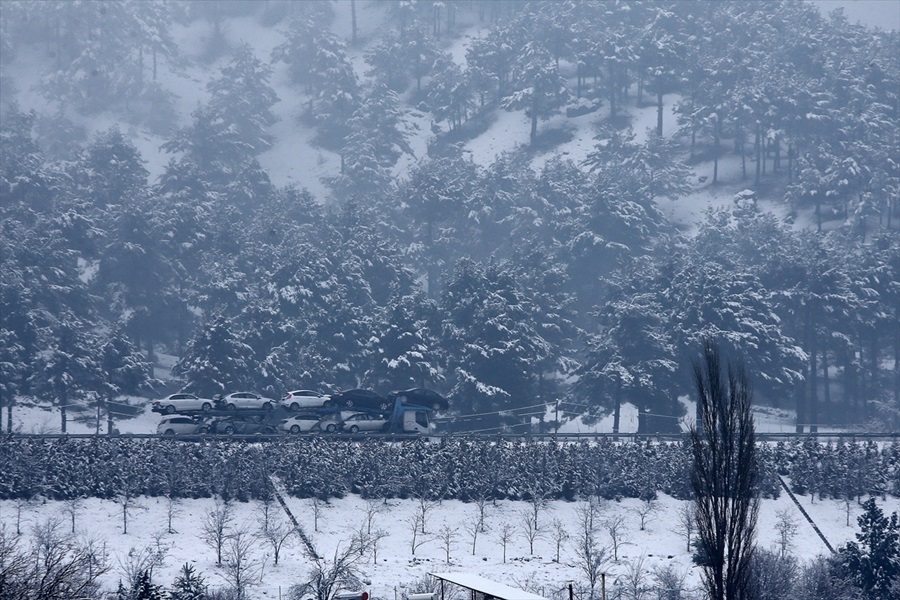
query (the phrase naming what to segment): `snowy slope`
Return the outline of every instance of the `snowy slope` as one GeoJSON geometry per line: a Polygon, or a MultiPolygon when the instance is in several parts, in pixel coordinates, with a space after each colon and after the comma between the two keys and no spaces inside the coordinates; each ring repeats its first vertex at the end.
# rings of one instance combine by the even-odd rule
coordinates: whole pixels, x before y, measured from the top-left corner
{"type": "MultiPolygon", "coordinates": [[[[414,584],[430,572],[470,572],[562,600],[567,582],[584,583],[574,548],[580,502],[552,502],[538,516],[543,533],[535,541],[533,555],[522,531],[523,511],[530,510],[530,504],[502,501],[486,506],[487,531],[477,537],[474,553],[465,525],[475,519],[476,505],[447,500],[431,508],[427,518],[427,541],[412,554],[410,521],[418,508],[415,500],[393,500],[373,506],[378,510],[372,528],[388,534],[379,544],[377,564],[368,555],[362,566],[368,590],[376,599],[400,598],[404,593],[425,591],[414,584]],[[572,538],[562,543],[559,563],[556,559],[552,522],[557,518],[572,538]],[[446,527],[452,530],[449,565],[440,533],[446,527]],[[513,530],[504,561],[500,533],[506,526],[513,530]]],[[[76,512],[76,533],[82,538],[91,538],[105,546],[112,569],[103,580],[111,590],[123,576],[129,550],[162,549],[163,563],[154,570],[154,582],[169,585],[183,564],[192,564],[213,587],[224,584],[223,571],[215,567],[215,553],[199,539],[203,517],[215,505],[212,499],[185,500],[179,503],[173,523],[174,534],[167,534],[167,500],[158,498],[140,498],[129,519],[128,534],[123,533],[122,507],[111,500],[86,499],[76,512]]],[[[620,586],[631,565],[642,559],[647,583],[652,586],[652,570],[669,566],[686,575],[686,587],[699,586],[699,573],[675,525],[682,502],[662,495],[643,532],[636,510],[643,502],[635,499],[603,503],[600,518],[623,517],[625,532],[617,561],[611,559],[604,570],[609,573],[608,592],[620,586]]],[[[356,495],[319,505],[318,532],[315,527],[315,512],[311,501],[287,497],[287,504],[321,556],[331,558],[366,522],[367,503],[356,495]]],[[[279,566],[274,566],[270,551],[259,541],[252,550],[255,559],[265,564],[261,583],[253,589],[251,599],[285,598],[290,585],[302,581],[311,564],[298,540],[294,540],[283,550],[279,566]]],[[[827,548],[786,495],[778,499],[762,501],[757,538],[759,546],[773,548],[777,542],[775,526],[780,510],[789,513],[798,525],[793,551],[804,561],[827,552],[827,548]]],[[[850,527],[842,501],[799,499],[834,548],[853,539],[860,507],[851,503],[850,527]]],[[[72,520],[63,502],[37,502],[23,508],[21,529],[28,535],[33,525],[55,518],[62,532],[69,532],[72,520]]],[[[256,528],[262,511],[257,503],[234,503],[234,527],[256,528]]],[[[0,501],[0,525],[14,532],[17,510],[14,501],[0,501]]],[[[601,527],[600,544],[609,546],[611,539],[601,527]]],[[[888,511],[898,509],[889,502],[881,506],[888,511]]]]}

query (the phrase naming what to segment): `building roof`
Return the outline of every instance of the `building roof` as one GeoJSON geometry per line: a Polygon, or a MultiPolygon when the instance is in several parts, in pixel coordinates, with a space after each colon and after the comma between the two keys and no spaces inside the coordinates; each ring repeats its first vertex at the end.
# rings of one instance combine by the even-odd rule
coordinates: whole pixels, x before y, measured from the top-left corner
{"type": "Polygon", "coordinates": [[[479,575],[470,573],[430,573],[436,578],[502,600],[547,600],[543,597],[529,592],[487,579],[479,575]]]}

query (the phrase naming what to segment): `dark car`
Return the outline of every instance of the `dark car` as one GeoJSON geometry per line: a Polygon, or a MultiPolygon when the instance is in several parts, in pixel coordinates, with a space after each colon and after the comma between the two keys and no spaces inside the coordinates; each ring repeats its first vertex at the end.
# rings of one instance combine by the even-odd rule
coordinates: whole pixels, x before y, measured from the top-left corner
{"type": "Polygon", "coordinates": [[[257,417],[244,419],[230,418],[216,419],[209,424],[209,433],[230,435],[235,434],[273,434],[277,433],[276,427],[257,417]]]}
{"type": "Polygon", "coordinates": [[[408,405],[415,405],[430,408],[436,411],[441,411],[449,409],[449,403],[446,398],[434,391],[422,388],[413,388],[408,390],[394,391],[387,395],[392,404],[398,398],[401,404],[408,405]]]}
{"type": "Polygon", "coordinates": [[[371,390],[357,389],[350,389],[331,396],[331,402],[332,406],[343,408],[363,408],[376,410],[387,411],[393,405],[393,401],[371,390]]]}

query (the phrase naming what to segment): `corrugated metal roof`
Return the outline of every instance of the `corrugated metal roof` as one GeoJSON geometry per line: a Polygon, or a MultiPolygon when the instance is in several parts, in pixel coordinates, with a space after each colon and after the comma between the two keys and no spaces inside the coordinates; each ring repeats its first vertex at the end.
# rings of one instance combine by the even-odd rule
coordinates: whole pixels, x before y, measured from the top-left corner
{"type": "Polygon", "coordinates": [[[493,597],[502,600],[548,600],[542,596],[530,593],[526,591],[487,579],[479,575],[470,573],[431,573],[431,575],[437,578],[493,597]]]}

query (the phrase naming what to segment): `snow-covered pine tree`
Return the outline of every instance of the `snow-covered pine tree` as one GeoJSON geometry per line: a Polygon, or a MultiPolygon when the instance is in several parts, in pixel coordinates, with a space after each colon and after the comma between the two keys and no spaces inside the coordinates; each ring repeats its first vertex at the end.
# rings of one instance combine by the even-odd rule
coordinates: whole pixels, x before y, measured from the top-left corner
{"type": "Polygon", "coordinates": [[[540,45],[529,42],[523,48],[512,70],[511,90],[501,100],[502,106],[508,110],[524,110],[531,121],[530,142],[533,146],[537,137],[538,121],[547,119],[558,112],[559,108],[566,100],[569,94],[565,79],[561,74],[552,56],[540,45]]]}
{"type": "Polygon", "coordinates": [[[182,356],[173,368],[173,373],[182,379],[184,391],[206,396],[211,396],[252,386],[255,381],[253,373],[253,353],[251,348],[240,340],[232,331],[233,325],[224,317],[215,317],[198,329],[182,356]]]}

